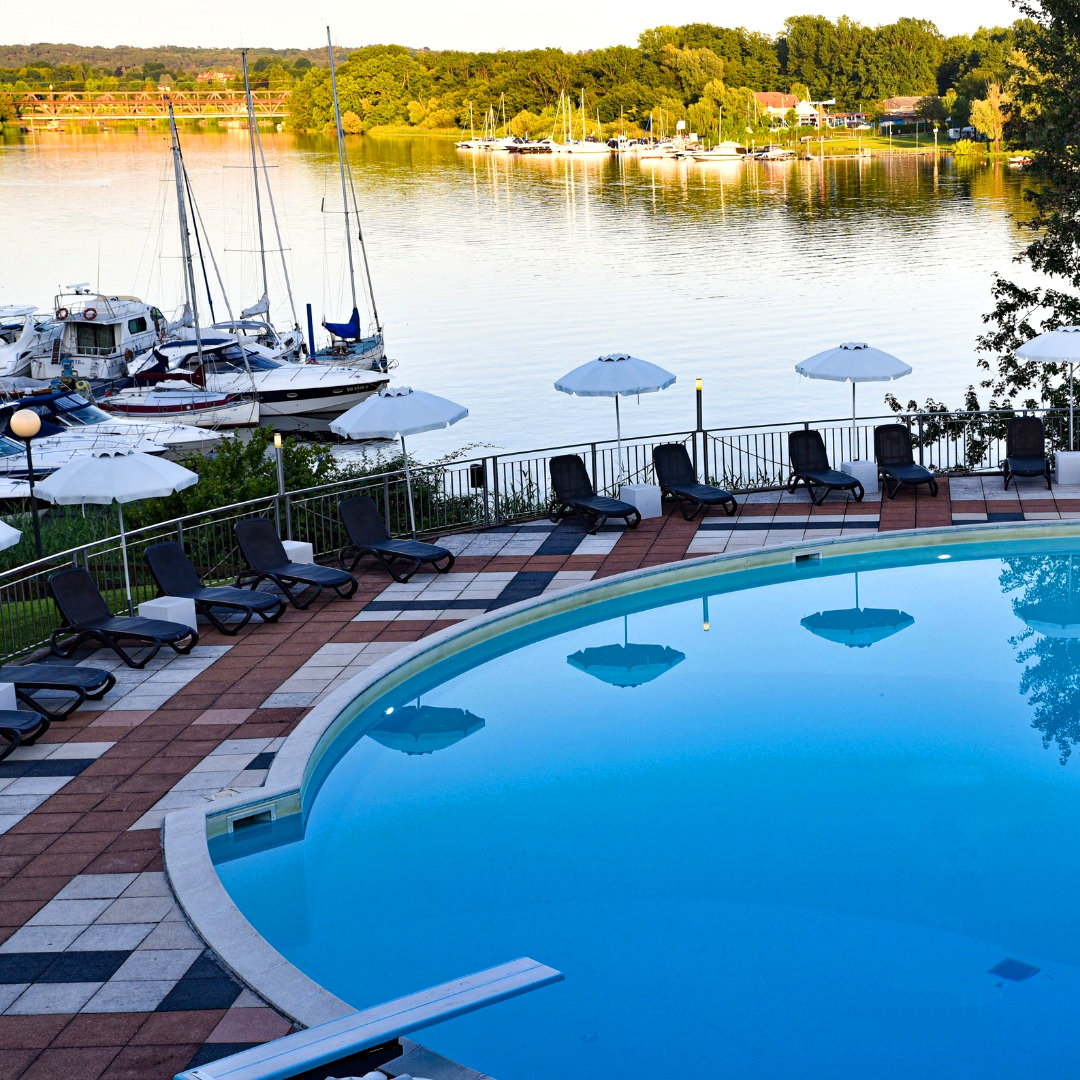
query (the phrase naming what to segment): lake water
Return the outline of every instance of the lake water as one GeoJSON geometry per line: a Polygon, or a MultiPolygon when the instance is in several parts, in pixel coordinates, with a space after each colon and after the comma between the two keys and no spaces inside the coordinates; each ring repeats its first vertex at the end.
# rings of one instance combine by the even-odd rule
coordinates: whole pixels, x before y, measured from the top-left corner
{"type": "MultiPolygon", "coordinates": [[[[905,158],[741,165],[472,154],[441,138],[362,138],[349,143],[377,298],[397,381],[456,399],[471,409],[470,419],[447,432],[418,437],[410,446],[424,458],[471,443],[518,450],[614,434],[611,401],[572,399],[553,391],[552,381],[575,365],[605,352],[626,351],[669,367],[679,377],[675,387],[626,406],[625,427],[631,435],[693,426],[695,376],[705,379],[705,421],[714,426],[842,417],[850,406],[847,387],[800,379],[792,368],[800,359],[845,340],[866,340],[910,362],[915,372],[892,387],[903,399],[933,396],[953,403],[976,377],[975,346],[995,269],[1005,271],[1025,239],[1010,215],[1022,206],[1022,178],[1002,166],[964,166],[905,158]]],[[[87,280],[110,292],[132,292],[172,312],[181,293],[168,138],[163,132],[79,136],[48,135],[0,145],[0,303],[36,303],[48,309],[58,285],[87,280]]],[[[264,136],[300,319],[309,301],[317,320],[348,316],[341,220],[340,197],[333,143],[278,134],[264,136]]],[[[184,135],[185,157],[211,245],[218,255],[235,310],[260,296],[246,132],[184,135]]],[[[271,267],[273,314],[289,320],[281,270],[271,267]]],[[[859,412],[880,411],[882,387],[863,386],[859,412]]]]}

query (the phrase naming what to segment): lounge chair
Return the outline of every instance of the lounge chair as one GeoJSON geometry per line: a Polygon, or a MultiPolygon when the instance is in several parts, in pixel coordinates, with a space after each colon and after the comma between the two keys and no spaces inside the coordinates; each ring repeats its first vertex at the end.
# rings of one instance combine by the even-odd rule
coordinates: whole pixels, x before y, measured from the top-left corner
{"type": "Polygon", "coordinates": [[[832,490],[851,491],[856,502],[862,501],[865,494],[862,484],[851,474],[833,469],[830,464],[822,435],[818,430],[798,430],[788,433],[788,448],[791,473],[787,488],[789,494],[793,494],[799,483],[804,483],[814,505],[820,505],[832,490]]]}
{"type": "Polygon", "coordinates": [[[31,663],[27,664],[10,664],[0,668],[0,683],[13,684],[17,699],[31,709],[44,715],[51,721],[63,720],[88,700],[99,700],[116,684],[116,678],[112,673],[101,669],[70,664],[31,663]],[[38,699],[37,694],[71,695],[72,700],[64,705],[47,705],[38,699]]]}
{"type": "Polygon", "coordinates": [[[597,495],[590,479],[583,460],[577,455],[560,455],[550,459],[549,466],[552,487],[554,494],[548,518],[558,524],[572,513],[576,515],[588,533],[594,533],[610,518],[622,518],[630,528],[636,528],[641,520],[640,512],[631,504],[618,500],[597,495]]]}
{"type": "Polygon", "coordinates": [[[194,601],[197,614],[202,614],[223,634],[234,635],[257,615],[265,622],[275,622],[287,608],[285,602],[272,593],[241,589],[234,586],[209,587],[204,585],[179,542],[167,541],[150,545],[146,551],[146,558],[153,577],[162,595],[187,598],[194,601]],[[238,621],[224,622],[215,612],[238,612],[242,616],[238,621]]]}
{"type": "Polygon", "coordinates": [[[344,499],[339,504],[339,509],[349,540],[339,553],[338,560],[343,569],[353,572],[363,557],[370,556],[376,559],[395,580],[402,583],[407,582],[424,564],[430,564],[437,573],[447,574],[454,565],[455,556],[445,548],[429,543],[391,538],[375,504],[370,497],[361,495],[344,499]]]}
{"type": "Polygon", "coordinates": [[[263,581],[270,581],[282,591],[290,604],[301,610],[306,609],[321,593],[324,587],[332,588],[343,600],[351,597],[359,587],[356,579],[347,571],[312,563],[295,563],[290,560],[271,522],[266,518],[255,518],[238,522],[234,528],[241,552],[250,569],[237,577],[237,586],[248,585],[253,589],[263,581]],[[304,593],[313,590],[305,599],[304,593]]]}
{"type": "Polygon", "coordinates": [[[96,583],[85,569],[70,568],[53,573],[48,580],[49,588],[62,619],[62,625],[50,636],[50,645],[54,654],[67,658],[85,641],[93,640],[115,652],[125,664],[134,668],[141,668],[167,644],[178,654],[185,655],[199,642],[198,633],[186,625],[162,620],[112,615],[96,583]],[[151,650],[138,661],[122,646],[122,641],[132,641],[151,650]]]}
{"type": "Polygon", "coordinates": [[[18,746],[33,744],[51,725],[47,717],[36,711],[20,710],[0,710],[0,748],[0,761],[10,755],[18,746]]]}
{"type": "Polygon", "coordinates": [[[736,500],[730,493],[718,487],[699,483],[686,446],[680,443],[669,443],[653,446],[653,466],[663,495],[671,497],[677,504],[685,520],[692,521],[698,510],[711,506],[722,506],[728,516],[734,515],[737,509],[736,500]]]}
{"type": "Polygon", "coordinates": [[[930,470],[914,462],[911,433],[904,424],[886,424],[874,428],[875,455],[880,480],[888,498],[893,499],[902,484],[915,486],[927,483],[931,496],[937,496],[938,484],[930,470]]]}
{"type": "Polygon", "coordinates": [[[1039,417],[1015,417],[1008,421],[1006,437],[1006,456],[1003,465],[1004,487],[1006,491],[1014,477],[1045,477],[1047,488],[1051,489],[1051,476],[1049,460],[1045,452],[1046,440],[1044,423],[1039,417]]]}

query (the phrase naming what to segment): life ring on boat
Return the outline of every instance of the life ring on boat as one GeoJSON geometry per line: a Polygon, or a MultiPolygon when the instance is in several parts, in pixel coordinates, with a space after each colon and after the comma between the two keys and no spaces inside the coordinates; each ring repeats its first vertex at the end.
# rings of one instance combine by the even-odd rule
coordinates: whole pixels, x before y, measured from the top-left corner
{"type": "Polygon", "coordinates": [[[124,352],[123,356],[124,360],[128,363],[132,362],[135,358],[135,354],[132,348],[127,348],[124,352]]]}
{"type": "Polygon", "coordinates": [[[69,314],[69,310],[65,307],[61,307],[56,310],[55,315],[57,319],[61,321],[66,320],[69,314]]]}
{"type": "Polygon", "coordinates": [[[91,307],[86,307],[82,313],[85,320],[92,321],[97,318],[97,312],[95,308],[91,307]]]}

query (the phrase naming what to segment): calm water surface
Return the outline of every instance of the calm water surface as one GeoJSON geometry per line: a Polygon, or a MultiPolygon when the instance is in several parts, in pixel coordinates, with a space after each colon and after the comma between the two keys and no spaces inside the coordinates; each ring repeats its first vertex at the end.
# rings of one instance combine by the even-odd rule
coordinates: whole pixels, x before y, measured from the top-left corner
{"type": "MultiPolygon", "coordinates": [[[[896,159],[744,166],[465,154],[439,138],[364,138],[350,145],[378,300],[398,380],[458,399],[472,410],[467,424],[414,442],[422,456],[474,442],[519,449],[610,434],[611,402],[569,399],[553,391],[552,381],[571,367],[603,352],[628,351],[667,366],[680,377],[674,388],[627,407],[627,431],[641,433],[693,426],[693,378],[706,379],[706,423],[722,425],[843,416],[849,401],[844,387],[800,380],[792,366],[807,355],[847,339],[869,340],[911,362],[915,373],[894,387],[902,397],[955,399],[976,376],[974,348],[994,269],[1007,270],[1023,239],[1009,215],[1021,206],[1022,179],[1004,168],[896,159]]],[[[181,293],[168,140],[162,132],[98,136],[48,136],[0,147],[0,303],[33,302],[47,308],[58,285],[85,280],[175,309],[181,293]]],[[[338,207],[336,159],[331,143],[269,134],[265,139],[300,316],[311,301],[316,319],[347,316],[341,222],[338,207]]],[[[185,155],[210,240],[216,251],[236,310],[259,296],[245,132],[186,135],[185,155]]],[[[289,319],[281,270],[274,267],[271,285],[276,317],[289,319]]],[[[869,387],[860,396],[868,413],[881,404],[881,389],[869,387]]]]}

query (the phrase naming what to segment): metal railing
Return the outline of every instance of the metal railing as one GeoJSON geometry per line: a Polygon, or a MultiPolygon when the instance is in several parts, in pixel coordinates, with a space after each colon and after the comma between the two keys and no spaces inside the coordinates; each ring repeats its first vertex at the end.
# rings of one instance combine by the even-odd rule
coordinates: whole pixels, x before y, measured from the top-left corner
{"type": "MultiPolygon", "coordinates": [[[[790,470],[787,451],[788,433],[810,427],[821,432],[834,467],[847,460],[873,460],[873,426],[887,422],[907,424],[916,443],[916,460],[942,473],[953,474],[1000,470],[1007,421],[1015,412],[919,413],[860,418],[853,430],[850,419],[721,429],[705,428],[624,439],[625,483],[653,483],[652,447],[659,442],[683,442],[702,479],[741,492],[775,489],[786,483],[790,470]]],[[[134,603],[157,595],[143,556],[147,545],[163,540],[180,540],[201,575],[213,584],[234,579],[243,564],[233,530],[238,520],[267,515],[284,538],[311,541],[317,557],[333,557],[346,541],[336,504],[344,497],[364,493],[373,498],[393,534],[407,532],[407,497],[403,472],[394,471],[347,479],[307,489],[286,491],[129,531],[128,544],[134,603]]],[[[615,494],[621,480],[616,442],[607,440],[490,455],[413,469],[413,491],[418,533],[429,534],[501,524],[545,515],[551,502],[548,462],[559,453],[581,455],[599,492],[615,494]]],[[[45,644],[58,622],[47,588],[48,576],[67,565],[83,566],[92,573],[114,611],[126,607],[119,537],[111,536],[0,573],[0,659],[7,659],[45,644]]],[[[1044,418],[1051,446],[1064,446],[1067,435],[1067,410],[1031,410],[1044,418]]]]}

